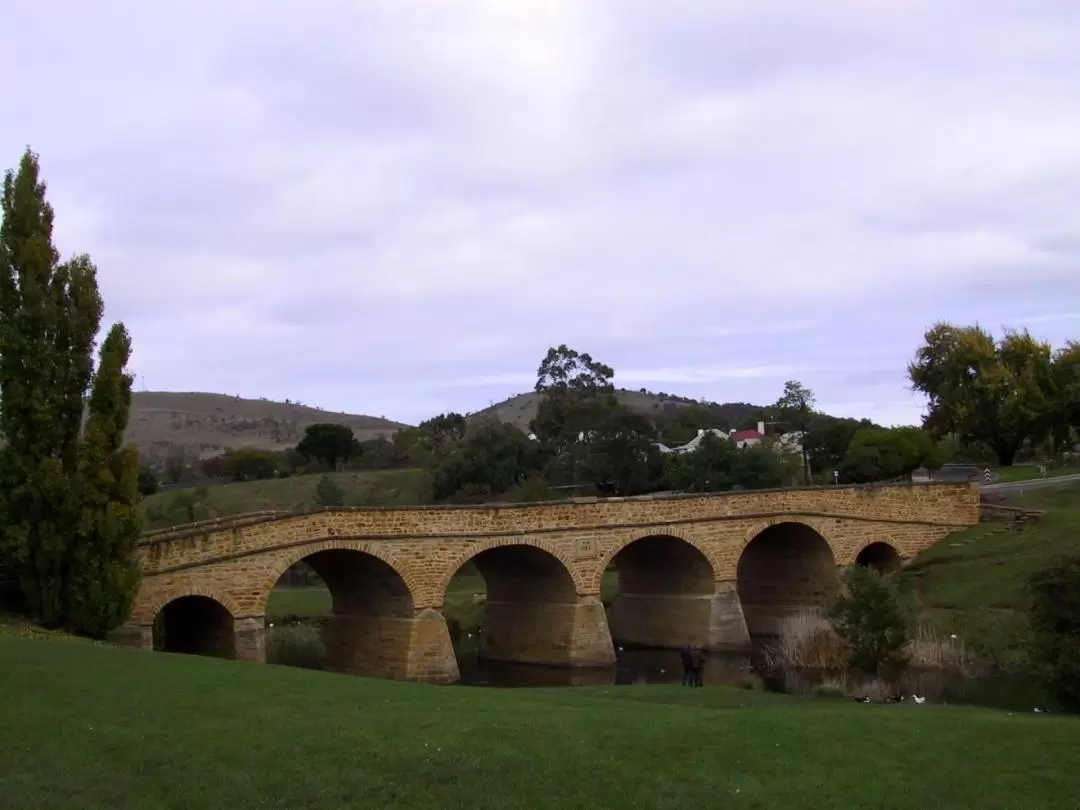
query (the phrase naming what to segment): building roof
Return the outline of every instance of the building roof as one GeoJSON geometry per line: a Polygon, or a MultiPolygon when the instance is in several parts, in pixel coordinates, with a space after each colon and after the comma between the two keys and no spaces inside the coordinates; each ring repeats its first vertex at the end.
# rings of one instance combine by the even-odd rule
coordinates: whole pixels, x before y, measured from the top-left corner
{"type": "Polygon", "coordinates": [[[766,437],[756,429],[748,429],[734,432],[730,438],[734,441],[761,439],[766,437]]]}

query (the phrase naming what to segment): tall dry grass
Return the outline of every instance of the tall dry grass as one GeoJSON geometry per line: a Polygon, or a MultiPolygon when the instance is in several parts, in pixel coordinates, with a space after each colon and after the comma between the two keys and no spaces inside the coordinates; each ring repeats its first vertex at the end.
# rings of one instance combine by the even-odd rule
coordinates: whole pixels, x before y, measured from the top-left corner
{"type": "Polygon", "coordinates": [[[847,645],[835,632],[830,624],[819,611],[805,609],[786,617],[781,622],[776,643],[767,648],[764,653],[767,665],[771,668],[843,669],[847,664],[847,645]]]}
{"type": "MultiPolygon", "coordinates": [[[[842,670],[848,666],[848,646],[819,610],[804,609],[785,618],[781,623],[777,640],[764,651],[765,664],[772,669],[792,668],[834,670],[842,670]]],[[[921,669],[946,669],[965,670],[971,660],[962,641],[939,633],[927,625],[919,624],[908,647],[910,665],[921,669]]]]}

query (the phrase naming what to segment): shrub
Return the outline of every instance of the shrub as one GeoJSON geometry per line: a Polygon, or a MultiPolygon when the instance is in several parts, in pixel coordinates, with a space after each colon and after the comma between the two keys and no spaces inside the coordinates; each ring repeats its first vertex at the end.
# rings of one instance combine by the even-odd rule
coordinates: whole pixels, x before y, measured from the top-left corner
{"type": "Polygon", "coordinates": [[[749,691],[765,691],[766,687],[761,677],[753,673],[746,673],[738,682],[739,688],[749,691]]]}
{"type": "Polygon", "coordinates": [[[310,626],[281,627],[267,628],[266,663],[320,670],[325,667],[325,651],[319,628],[310,626]]]}
{"type": "Polygon", "coordinates": [[[846,692],[844,683],[840,681],[830,679],[822,682],[813,688],[812,693],[815,697],[835,699],[836,698],[842,698],[846,696],[846,692]]]}
{"type": "Polygon", "coordinates": [[[344,505],[345,493],[342,487],[332,478],[328,475],[322,475],[317,483],[315,490],[315,501],[318,506],[323,507],[338,507],[344,505]]]}
{"type": "Polygon", "coordinates": [[[842,576],[845,591],[829,611],[829,617],[836,632],[847,643],[851,667],[870,673],[876,673],[884,669],[900,669],[908,663],[913,626],[913,617],[902,600],[894,580],[871,567],[856,566],[846,569],[842,576]]]}
{"type": "Polygon", "coordinates": [[[1055,695],[1064,707],[1076,710],[1080,708],[1080,555],[1070,555],[1035,573],[1029,580],[1028,588],[1032,601],[1029,617],[1032,630],[1032,658],[1038,663],[1055,695]]]}

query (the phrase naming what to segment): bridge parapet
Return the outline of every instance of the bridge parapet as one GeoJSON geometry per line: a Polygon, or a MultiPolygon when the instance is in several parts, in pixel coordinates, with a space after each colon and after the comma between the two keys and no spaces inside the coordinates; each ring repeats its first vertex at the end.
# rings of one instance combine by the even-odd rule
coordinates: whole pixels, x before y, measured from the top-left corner
{"type": "Polygon", "coordinates": [[[288,513],[250,513],[145,534],[138,547],[145,572],[198,564],[226,555],[236,555],[323,538],[388,539],[513,536],[602,529],[670,526],[694,523],[752,518],[767,519],[793,514],[829,519],[955,525],[970,525],[978,520],[978,487],[969,483],[927,483],[883,486],[840,486],[698,494],[673,494],[660,497],[621,498],[505,504],[330,508],[288,513]]]}

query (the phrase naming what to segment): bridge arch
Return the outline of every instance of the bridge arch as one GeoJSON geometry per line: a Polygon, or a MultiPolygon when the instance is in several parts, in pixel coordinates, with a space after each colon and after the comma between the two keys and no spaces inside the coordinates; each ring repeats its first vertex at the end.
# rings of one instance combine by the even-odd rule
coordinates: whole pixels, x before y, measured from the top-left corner
{"type": "MultiPolygon", "coordinates": [[[[268,600],[275,587],[286,571],[297,563],[303,561],[312,564],[310,558],[320,554],[322,568],[327,569],[333,558],[323,554],[331,551],[354,552],[372,560],[373,571],[367,573],[379,572],[387,576],[391,573],[400,581],[411,605],[419,604],[418,586],[412,573],[393,556],[377,545],[368,541],[344,537],[316,538],[307,543],[291,548],[286,553],[273,554],[271,566],[259,590],[258,615],[265,615],[268,600]],[[378,566],[375,561],[383,563],[384,567],[378,566]]],[[[317,565],[311,566],[333,594],[333,589],[317,565]]],[[[327,570],[333,579],[336,573],[332,570],[327,570]]]]}
{"type": "Polygon", "coordinates": [[[236,638],[235,633],[236,607],[229,599],[215,597],[197,586],[177,591],[160,600],[160,606],[155,608],[152,614],[152,644],[156,651],[190,654],[232,659],[236,657],[236,638]]]}
{"type": "MultiPolygon", "coordinates": [[[[455,558],[445,569],[428,597],[432,605],[437,607],[442,605],[447,591],[453,579],[469,561],[474,563],[482,555],[487,555],[489,560],[495,558],[495,553],[500,549],[517,549],[519,554],[523,548],[532,548],[543,554],[545,558],[557,562],[572,584],[575,594],[586,592],[586,584],[578,569],[563,553],[556,545],[540,538],[522,537],[503,537],[489,539],[469,549],[455,558]]],[[[539,560],[543,558],[534,554],[531,559],[539,560]]],[[[510,559],[502,555],[500,559],[510,559]]]]}
{"type": "Polygon", "coordinates": [[[772,636],[779,633],[782,622],[788,617],[803,611],[819,611],[831,604],[839,590],[837,559],[832,546],[816,522],[790,519],[757,526],[742,547],[736,567],[736,587],[750,636],[772,636]]]}
{"type": "Polygon", "coordinates": [[[407,676],[410,647],[416,606],[413,587],[394,558],[369,542],[346,538],[319,539],[290,549],[287,554],[276,554],[259,596],[259,604],[264,613],[271,593],[286,570],[302,560],[316,573],[331,595],[331,611],[321,629],[322,663],[327,670],[368,676],[402,678],[407,676]]]}
{"type": "Polygon", "coordinates": [[[462,634],[458,646],[459,667],[468,666],[471,659],[510,662],[567,665],[576,664],[575,634],[578,621],[580,582],[574,569],[560,553],[546,542],[513,538],[490,539],[457,558],[446,570],[436,586],[435,600],[441,605],[450,625],[457,624],[462,634]],[[458,572],[467,571],[471,566],[483,580],[484,594],[477,619],[475,610],[464,606],[478,602],[475,583],[448,596],[458,572]]]}
{"type": "Polygon", "coordinates": [[[608,615],[611,636],[614,642],[648,647],[673,648],[691,644],[711,646],[710,630],[713,601],[716,591],[717,567],[706,552],[690,540],[668,531],[661,530],[631,536],[611,550],[601,561],[597,569],[599,576],[612,569],[617,575],[618,590],[611,602],[608,615]]]}
{"type": "Polygon", "coordinates": [[[183,584],[167,588],[160,592],[149,605],[144,614],[140,609],[139,614],[148,617],[150,625],[154,622],[166,605],[184,597],[193,596],[205,597],[216,602],[229,612],[235,618],[242,618],[245,614],[237,603],[229,594],[195,582],[188,582],[183,584]]]}
{"type": "Polygon", "coordinates": [[[854,565],[872,567],[883,573],[890,573],[902,567],[902,559],[898,550],[890,543],[878,540],[867,542],[854,556],[854,565]]]}

